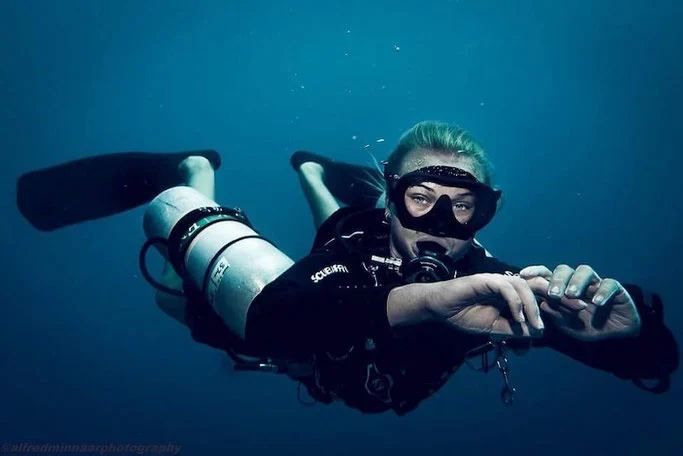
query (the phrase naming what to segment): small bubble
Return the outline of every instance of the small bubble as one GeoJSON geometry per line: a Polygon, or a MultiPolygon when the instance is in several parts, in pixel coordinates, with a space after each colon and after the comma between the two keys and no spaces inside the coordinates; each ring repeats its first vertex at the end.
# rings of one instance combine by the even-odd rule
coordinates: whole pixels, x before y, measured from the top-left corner
{"type": "Polygon", "coordinates": [[[301,89],[305,89],[305,86],[303,85],[300,86],[301,89]]]}
{"type": "Polygon", "coordinates": [[[382,85],[381,88],[382,89],[386,89],[386,85],[382,85]]]}
{"type": "Polygon", "coordinates": [[[484,106],[486,104],[484,102],[480,102],[480,106],[484,106]]]}
{"type": "Polygon", "coordinates": [[[353,140],[356,140],[357,138],[356,134],[355,136],[354,134],[352,137],[353,140]]]}
{"type": "Polygon", "coordinates": [[[350,34],[351,32],[348,28],[346,31],[347,34],[350,34]]]}
{"type": "Polygon", "coordinates": [[[395,52],[400,52],[400,46],[396,45],[394,45],[394,48],[395,52]]]}

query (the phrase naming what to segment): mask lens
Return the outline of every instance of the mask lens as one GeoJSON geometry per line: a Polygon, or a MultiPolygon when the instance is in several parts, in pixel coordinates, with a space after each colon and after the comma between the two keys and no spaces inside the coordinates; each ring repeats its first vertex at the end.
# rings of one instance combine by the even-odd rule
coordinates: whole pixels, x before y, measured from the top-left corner
{"type": "MultiPolygon", "coordinates": [[[[450,211],[455,219],[462,224],[466,224],[474,217],[476,199],[474,194],[470,190],[463,188],[445,186],[429,182],[421,182],[407,187],[404,196],[404,203],[407,211],[413,217],[420,217],[432,211],[441,197],[445,195],[449,200],[450,211]]],[[[447,216],[448,211],[443,211],[443,216],[447,216]]]]}
{"type": "Polygon", "coordinates": [[[435,166],[417,169],[402,176],[391,185],[390,198],[395,205],[398,217],[405,228],[422,232],[441,237],[452,237],[465,240],[473,237],[476,232],[488,224],[495,213],[496,205],[500,195],[499,191],[477,181],[475,177],[462,169],[444,166],[435,166]]]}

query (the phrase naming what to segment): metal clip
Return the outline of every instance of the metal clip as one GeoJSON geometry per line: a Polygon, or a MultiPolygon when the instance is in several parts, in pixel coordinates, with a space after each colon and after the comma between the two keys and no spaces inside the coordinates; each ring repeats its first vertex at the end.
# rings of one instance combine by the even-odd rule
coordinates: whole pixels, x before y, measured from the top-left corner
{"type": "Polygon", "coordinates": [[[494,365],[498,368],[503,378],[504,385],[501,391],[501,400],[507,406],[511,405],[514,399],[514,394],[516,390],[512,387],[509,378],[509,369],[506,353],[506,341],[497,342],[489,341],[489,342],[470,350],[465,355],[465,361],[469,367],[478,372],[488,373],[492,369],[494,365]],[[477,358],[481,359],[481,366],[476,366],[471,360],[477,358]],[[495,354],[489,356],[491,352],[495,352],[495,354]],[[488,363],[491,359],[491,364],[488,363]]]}
{"type": "Polygon", "coordinates": [[[496,361],[496,364],[503,378],[504,385],[501,391],[501,399],[505,406],[509,406],[513,403],[515,390],[511,385],[509,378],[509,371],[508,360],[505,354],[505,342],[500,342],[500,352],[498,357],[496,361]]]}
{"type": "Polygon", "coordinates": [[[370,273],[373,279],[374,283],[374,287],[380,287],[379,282],[377,276],[377,272],[379,268],[379,266],[375,264],[366,265],[365,261],[362,264],[365,270],[370,273]]]}

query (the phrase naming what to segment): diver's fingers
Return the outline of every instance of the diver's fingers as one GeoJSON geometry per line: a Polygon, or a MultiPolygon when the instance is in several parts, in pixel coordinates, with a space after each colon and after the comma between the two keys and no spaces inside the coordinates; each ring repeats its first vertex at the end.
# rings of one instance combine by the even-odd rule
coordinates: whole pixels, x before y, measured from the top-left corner
{"type": "Polygon", "coordinates": [[[561,300],[557,301],[562,308],[568,309],[574,311],[580,311],[585,309],[589,306],[584,300],[580,299],[567,298],[565,295],[561,300]]]}
{"type": "Polygon", "coordinates": [[[597,290],[591,301],[597,306],[603,306],[615,296],[624,290],[623,286],[617,281],[613,279],[608,278],[601,281],[597,290]]]}
{"type": "Polygon", "coordinates": [[[507,319],[502,316],[500,316],[495,319],[490,329],[490,337],[494,340],[499,341],[508,338],[527,338],[532,337],[532,334],[527,323],[520,323],[507,319]]]}
{"type": "Polygon", "coordinates": [[[543,297],[547,297],[547,292],[549,281],[545,278],[539,276],[531,278],[525,280],[528,285],[533,293],[543,297]]]}
{"type": "Polygon", "coordinates": [[[552,319],[558,320],[564,318],[564,314],[559,310],[557,308],[553,308],[547,301],[543,300],[540,305],[540,309],[552,319]]]}
{"type": "Polygon", "coordinates": [[[586,292],[589,286],[593,284],[600,284],[600,278],[594,270],[593,268],[587,265],[579,265],[573,273],[566,289],[565,296],[572,298],[586,297],[586,292]]]}
{"type": "Polygon", "coordinates": [[[542,277],[549,280],[552,276],[552,272],[545,266],[539,265],[529,266],[523,269],[519,273],[520,277],[524,279],[530,279],[536,277],[542,277]]]}
{"type": "Polygon", "coordinates": [[[541,331],[544,329],[544,325],[540,315],[540,310],[533,292],[525,279],[518,277],[509,277],[509,281],[522,301],[523,310],[530,325],[536,330],[541,331]]]}
{"type": "Polygon", "coordinates": [[[514,285],[504,276],[504,278],[497,283],[498,292],[508,306],[512,315],[512,318],[518,323],[525,323],[525,318],[523,310],[523,301],[514,285]]]}
{"type": "Polygon", "coordinates": [[[579,299],[574,299],[563,296],[560,300],[547,294],[549,282],[544,278],[540,277],[536,277],[526,280],[526,281],[533,293],[541,299],[548,299],[553,306],[563,306],[575,311],[584,310],[588,305],[583,301],[579,299]]]}
{"type": "Polygon", "coordinates": [[[547,291],[547,294],[557,299],[561,298],[564,294],[566,288],[571,278],[574,273],[574,269],[567,265],[561,264],[556,267],[550,279],[549,287],[547,291]]]}

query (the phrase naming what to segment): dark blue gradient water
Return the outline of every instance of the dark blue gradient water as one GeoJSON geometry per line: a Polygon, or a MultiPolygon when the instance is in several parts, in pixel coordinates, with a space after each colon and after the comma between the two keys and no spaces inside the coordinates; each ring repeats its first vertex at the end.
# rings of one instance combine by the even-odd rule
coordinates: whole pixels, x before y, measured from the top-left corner
{"type": "Polygon", "coordinates": [[[270,375],[230,373],[218,352],[192,342],[187,330],[161,313],[153,303],[153,292],[137,270],[137,252],[144,239],[141,209],[51,233],[38,233],[20,217],[15,204],[15,180],[23,172],[94,154],[128,150],[162,151],[213,148],[222,152],[224,165],[217,174],[217,198],[223,205],[244,207],[257,228],[295,259],[308,251],[315,230],[288,159],[293,150],[306,149],[358,164],[387,156],[401,132],[424,118],[461,123],[487,146],[506,199],[504,210],[478,237],[500,260],[519,265],[591,264],[601,275],[653,289],[663,295],[668,323],[680,341],[683,318],[680,284],[683,115],[682,3],[674,0],[572,1],[291,1],[28,1],[0,1],[0,91],[2,302],[0,309],[0,443],[178,444],[186,455],[281,453],[307,455],[447,454],[570,455],[672,455],[681,452],[680,413],[683,395],[678,374],[668,395],[652,396],[615,377],[590,369],[551,351],[538,351],[511,361],[518,394],[514,408],[504,408],[499,401],[500,377],[461,369],[447,386],[407,416],[363,416],[341,405],[305,407],[298,403],[293,382],[270,375]]]}

